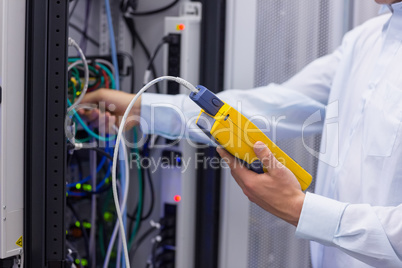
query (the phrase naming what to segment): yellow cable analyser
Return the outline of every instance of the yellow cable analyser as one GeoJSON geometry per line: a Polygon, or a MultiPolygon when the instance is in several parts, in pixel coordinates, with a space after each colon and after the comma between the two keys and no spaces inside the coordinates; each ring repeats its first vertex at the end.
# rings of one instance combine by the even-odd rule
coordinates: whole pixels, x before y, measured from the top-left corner
{"type": "Polygon", "coordinates": [[[229,105],[220,100],[216,95],[203,86],[198,86],[199,92],[190,94],[190,98],[202,109],[197,119],[196,123],[199,128],[218,144],[219,144],[229,152],[236,157],[247,163],[248,168],[258,173],[263,173],[267,171],[255,154],[253,148],[254,143],[260,141],[266,144],[276,158],[289,169],[291,170],[298,180],[301,186],[302,190],[306,190],[312,181],[312,176],[284,152],[277,146],[256,126],[249,120],[239,112],[229,105]]]}

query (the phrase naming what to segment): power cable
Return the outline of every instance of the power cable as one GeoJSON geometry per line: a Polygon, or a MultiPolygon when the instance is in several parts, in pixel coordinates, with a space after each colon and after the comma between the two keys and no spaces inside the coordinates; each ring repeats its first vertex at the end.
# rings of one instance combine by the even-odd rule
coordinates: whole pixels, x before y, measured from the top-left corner
{"type": "Polygon", "coordinates": [[[164,7],[159,8],[154,10],[146,11],[139,11],[141,12],[133,11],[127,11],[126,14],[132,16],[147,16],[152,15],[163,12],[171,8],[176,5],[179,1],[180,0],[174,0],[173,2],[169,4],[164,7]]]}
{"type": "MultiPolygon", "coordinates": [[[[151,202],[149,208],[146,214],[142,216],[140,220],[143,221],[148,219],[151,215],[153,211],[154,207],[155,199],[155,195],[153,182],[151,177],[151,173],[148,167],[145,171],[146,171],[147,176],[147,180],[149,184],[151,197],[150,196],[151,202]]],[[[130,216],[130,214],[127,215],[132,221],[129,227],[129,230],[132,229],[132,223],[137,219],[136,214],[138,209],[138,205],[130,216]]]]}
{"type": "MultiPolygon", "coordinates": [[[[133,18],[128,17],[124,16],[124,20],[132,36],[133,40],[133,49],[135,46],[137,40],[138,42],[138,43],[143,51],[148,61],[150,60],[151,56],[149,50],[141,37],[138,33],[136,29],[135,24],[133,18]]],[[[157,76],[156,69],[154,65],[153,63],[151,69],[153,77],[156,78],[157,76]]],[[[160,93],[160,89],[158,84],[155,85],[156,93],[160,93]]]]}
{"type": "Polygon", "coordinates": [[[149,236],[156,230],[159,230],[154,226],[153,226],[143,233],[141,237],[140,236],[136,242],[137,243],[133,243],[130,249],[131,257],[132,258],[133,258],[136,252],[141,245],[147,238],[149,236]]]}
{"type": "Polygon", "coordinates": [[[74,2],[72,7],[69,13],[69,18],[70,20],[77,6],[79,0],[75,0],[75,2],[74,2]]]}
{"type": "Polygon", "coordinates": [[[130,92],[133,93],[134,93],[135,79],[135,65],[134,60],[131,54],[127,53],[128,52],[119,51],[118,54],[128,58],[130,62],[131,66],[131,71],[130,69],[131,75],[130,88],[130,92]]]}

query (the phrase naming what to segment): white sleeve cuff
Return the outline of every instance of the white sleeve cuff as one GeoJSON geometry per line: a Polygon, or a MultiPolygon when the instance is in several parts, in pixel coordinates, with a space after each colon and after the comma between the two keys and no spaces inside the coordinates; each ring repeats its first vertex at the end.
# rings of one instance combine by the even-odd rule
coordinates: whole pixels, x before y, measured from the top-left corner
{"type": "Polygon", "coordinates": [[[141,124],[140,122],[141,129],[144,134],[157,134],[165,137],[174,139],[179,137],[184,132],[185,122],[185,117],[182,108],[182,103],[187,95],[169,95],[165,94],[143,93],[141,101],[141,124]]]}
{"type": "Polygon", "coordinates": [[[143,93],[141,101],[141,129],[144,134],[156,134],[172,140],[185,138],[190,141],[194,146],[198,145],[194,142],[199,142],[204,144],[215,145],[195,123],[201,109],[185,94],[173,95],[147,93],[143,93]]]}
{"type": "Polygon", "coordinates": [[[333,239],[339,225],[343,213],[348,204],[344,203],[318,195],[307,192],[296,231],[296,236],[303,239],[312,240],[327,245],[333,245],[333,239]]]}

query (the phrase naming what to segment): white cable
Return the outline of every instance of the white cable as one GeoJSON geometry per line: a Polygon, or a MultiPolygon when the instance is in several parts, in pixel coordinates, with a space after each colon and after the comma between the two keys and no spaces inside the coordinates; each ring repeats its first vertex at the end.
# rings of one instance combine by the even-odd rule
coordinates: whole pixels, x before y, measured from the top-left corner
{"type": "Polygon", "coordinates": [[[72,149],[76,150],[79,150],[85,148],[94,148],[98,147],[98,145],[96,141],[91,141],[93,142],[79,143],[74,143],[74,148],[72,149]]]}
{"type": "Polygon", "coordinates": [[[105,60],[101,59],[96,59],[95,62],[97,62],[107,66],[111,71],[111,72],[113,75],[113,77],[115,73],[115,69],[113,65],[109,62],[105,60]]]}
{"type": "MultiPolygon", "coordinates": [[[[121,236],[119,236],[117,247],[116,268],[120,268],[121,264],[122,250],[122,243],[121,236]]],[[[128,159],[127,153],[126,150],[123,149],[122,151],[119,151],[120,157],[121,160],[122,158],[126,160],[128,159]]],[[[122,176],[121,179],[121,185],[125,187],[124,190],[125,192],[127,188],[126,181],[128,177],[129,176],[122,176]],[[123,182],[124,180],[124,184],[123,182]]],[[[127,163],[129,162],[125,161],[124,166],[124,172],[121,174],[125,174],[130,171],[127,168],[126,163],[129,164],[127,163]]],[[[120,192],[120,198],[124,198],[123,188],[120,192]]],[[[116,126],[114,125],[113,124],[113,128],[116,133],[118,130],[116,126]]],[[[123,148],[125,148],[124,141],[123,142],[123,148]]],[[[123,212],[127,210],[123,209],[122,209],[123,212]]],[[[121,163],[120,166],[121,168],[121,163]]]]}
{"type": "MultiPolygon", "coordinates": [[[[83,89],[79,97],[68,109],[67,111],[71,111],[77,107],[78,105],[82,100],[87,91],[88,87],[89,79],[89,70],[87,61],[85,56],[82,50],[79,46],[75,41],[75,40],[70,37],[68,39],[68,45],[71,46],[75,47],[79,54],[81,59],[84,66],[84,77],[85,81],[83,89]]],[[[75,62],[69,66],[68,69],[69,71],[75,66],[79,63],[75,62]]]]}
{"type": "MultiPolygon", "coordinates": [[[[83,61],[81,60],[76,60],[76,61],[69,65],[68,67],[68,71],[69,71],[73,68],[79,65],[79,64],[83,64],[83,61]]],[[[84,69],[85,71],[85,66],[84,69]]]]}
{"type": "Polygon", "coordinates": [[[157,83],[165,80],[169,80],[174,81],[182,85],[197,94],[199,90],[190,83],[182,78],[169,76],[164,76],[155,79],[150,82],[143,87],[135,96],[131,101],[124,113],[118,132],[115,146],[113,158],[112,175],[112,183],[113,195],[120,228],[120,233],[122,240],[125,257],[126,263],[127,268],[130,268],[126,237],[122,217],[122,210],[120,209],[117,191],[116,182],[116,176],[117,160],[119,148],[120,143],[123,131],[128,116],[134,104],[143,93],[149,88],[153,85],[157,83]]]}
{"type": "MultiPolygon", "coordinates": [[[[125,158],[124,157],[125,162],[126,176],[126,186],[124,190],[124,196],[121,205],[122,212],[125,209],[128,197],[129,183],[129,167],[127,149],[124,138],[121,144],[121,146],[123,150],[125,158]]],[[[107,268],[109,263],[111,254],[113,247],[117,234],[119,226],[119,220],[117,220],[115,225],[109,244],[103,266],[105,268],[107,268]]],[[[125,244],[126,248],[127,247],[126,243],[127,242],[123,241],[123,248],[125,244]]],[[[113,126],[117,133],[118,130],[116,126],[113,126]]],[[[127,263],[129,268],[129,264],[126,260],[126,264],[127,266],[127,263]]],[[[113,190],[114,192],[114,188],[113,186],[113,190]]],[[[117,142],[116,145],[117,147],[117,142]]],[[[113,180],[112,183],[113,185],[113,180]]]]}

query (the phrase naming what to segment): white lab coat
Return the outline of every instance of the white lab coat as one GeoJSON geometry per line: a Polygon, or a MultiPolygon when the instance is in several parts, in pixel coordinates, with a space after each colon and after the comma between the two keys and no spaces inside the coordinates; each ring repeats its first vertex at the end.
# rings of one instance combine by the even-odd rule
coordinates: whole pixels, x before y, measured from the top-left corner
{"type": "MultiPolygon", "coordinates": [[[[295,236],[319,242],[312,242],[312,262],[314,267],[402,267],[402,94],[402,3],[392,4],[393,13],[374,18],[345,35],[341,46],[332,54],[316,60],[291,79],[281,85],[271,84],[267,86],[248,90],[228,90],[219,94],[221,99],[238,108],[249,118],[254,118],[255,123],[274,139],[324,131],[319,162],[315,194],[307,193],[295,236]],[[270,125],[264,124],[264,118],[270,121],[270,125]]],[[[151,94],[143,94],[141,111],[143,120],[141,127],[145,133],[155,133],[171,138],[179,137],[183,128],[185,137],[201,142],[210,143],[207,137],[194,126],[194,118],[200,110],[186,95],[171,96],[151,94]]]]}

